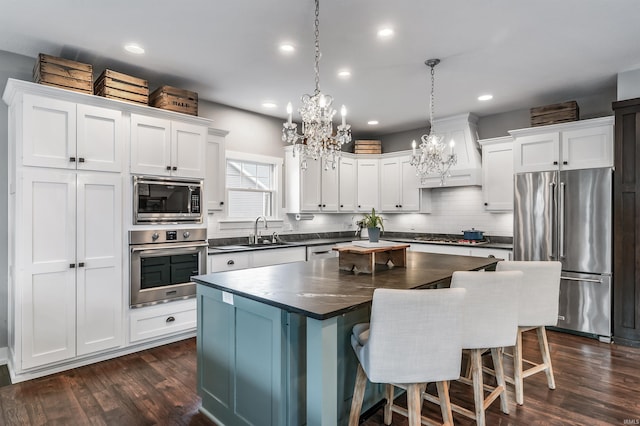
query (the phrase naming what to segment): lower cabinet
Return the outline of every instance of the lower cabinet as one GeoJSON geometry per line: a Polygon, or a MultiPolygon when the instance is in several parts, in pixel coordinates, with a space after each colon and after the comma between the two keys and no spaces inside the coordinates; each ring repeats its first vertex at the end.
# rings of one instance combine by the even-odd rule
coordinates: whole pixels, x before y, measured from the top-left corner
{"type": "Polygon", "coordinates": [[[222,272],[232,270],[266,266],[301,261],[306,261],[306,246],[296,246],[292,247],[260,249],[250,251],[234,252],[230,253],[210,254],[208,264],[208,272],[222,272]]]}
{"type": "Polygon", "coordinates": [[[458,246],[442,244],[433,244],[411,243],[409,250],[419,252],[435,253],[457,255],[484,257],[493,257],[505,260],[511,260],[512,256],[512,250],[495,248],[471,246],[458,246]]]}
{"type": "Polygon", "coordinates": [[[132,309],[130,313],[129,330],[130,328],[130,342],[136,342],[147,339],[156,338],[185,331],[195,330],[197,322],[196,299],[188,299],[183,301],[176,301],[164,304],[147,307],[132,309]]]}

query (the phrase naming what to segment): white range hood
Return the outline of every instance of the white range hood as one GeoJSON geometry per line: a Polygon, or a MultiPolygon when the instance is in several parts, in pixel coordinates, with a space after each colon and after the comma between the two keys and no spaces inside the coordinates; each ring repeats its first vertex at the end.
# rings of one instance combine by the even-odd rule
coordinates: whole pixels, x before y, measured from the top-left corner
{"type": "Polygon", "coordinates": [[[451,176],[446,178],[444,186],[442,186],[440,176],[436,174],[429,175],[421,182],[420,187],[425,188],[441,188],[461,186],[481,186],[482,182],[480,149],[477,142],[477,117],[470,113],[462,114],[434,120],[435,130],[437,134],[444,136],[444,141],[448,144],[452,139],[455,143],[455,152],[457,155],[457,164],[451,167],[450,172],[451,176]]]}

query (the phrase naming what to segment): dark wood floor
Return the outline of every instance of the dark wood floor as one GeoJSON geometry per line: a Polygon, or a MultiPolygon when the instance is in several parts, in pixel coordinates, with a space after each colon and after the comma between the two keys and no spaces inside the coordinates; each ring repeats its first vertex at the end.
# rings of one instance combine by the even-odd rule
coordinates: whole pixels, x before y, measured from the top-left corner
{"type": "MultiPolygon", "coordinates": [[[[34,380],[0,388],[0,425],[212,425],[210,421],[198,413],[199,399],[196,393],[196,373],[195,339],[188,340],[34,380]]],[[[487,424],[495,425],[619,425],[640,423],[640,349],[601,343],[594,340],[556,332],[549,332],[557,389],[552,391],[547,388],[544,374],[535,375],[525,380],[525,404],[521,406],[511,405],[511,415],[503,415],[496,401],[487,411],[487,424]]],[[[470,388],[452,383],[452,400],[471,405],[472,397],[470,388]]],[[[535,360],[536,342],[527,336],[525,340],[525,356],[535,360]]],[[[363,424],[369,426],[382,424],[382,412],[378,411],[363,424]]],[[[438,407],[425,403],[423,413],[436,418],[439,414],[438,407]]],[[[456,425],[473,425],[473,421],[454,414],[456,425]]],[[[393,425],[407,425],[406,419],[395,413],[393,425]]]]}

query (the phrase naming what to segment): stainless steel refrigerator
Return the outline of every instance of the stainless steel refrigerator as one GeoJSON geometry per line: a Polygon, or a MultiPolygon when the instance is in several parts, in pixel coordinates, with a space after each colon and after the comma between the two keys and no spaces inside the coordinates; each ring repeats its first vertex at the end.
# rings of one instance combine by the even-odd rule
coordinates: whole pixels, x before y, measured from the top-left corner
{"type": "Polygon", "coordinates": [[[515,175],[514,242],[514,260],[558,260],[562,262],[562,276],[560,288],[558,328],[590,334],[605,342],[611,339],[612,234],[612,168],[523,173],[515,175]]]}

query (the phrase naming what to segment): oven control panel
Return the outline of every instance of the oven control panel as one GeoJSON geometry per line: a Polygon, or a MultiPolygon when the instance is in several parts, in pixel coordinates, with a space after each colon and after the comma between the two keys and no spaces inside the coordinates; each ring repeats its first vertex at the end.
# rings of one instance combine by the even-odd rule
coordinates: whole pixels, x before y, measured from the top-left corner
{"type": "Polygon", "coordinates": [[[129,244],[133,245],[159,243],[185,242],[202,241],[206,240],[206,228],[188,228],[190,229],[170,230],[141,230],[129,231],[129,244]]]}

